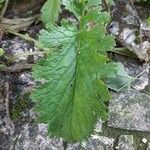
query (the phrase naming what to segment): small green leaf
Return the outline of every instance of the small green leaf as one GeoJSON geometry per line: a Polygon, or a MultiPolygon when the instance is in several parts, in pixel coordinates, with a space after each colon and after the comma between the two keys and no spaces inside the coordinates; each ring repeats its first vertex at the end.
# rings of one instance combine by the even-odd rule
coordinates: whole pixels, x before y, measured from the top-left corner
{"type": "Polygon", "coordinates": [[[79,19],[82,13],[83,9],[82,3],[81,3],[76,0],[62,0],[62,3],[65,7],[65,9],[70,11],[71,12],[79,19]]]}
{"type": "Polygon", "coordinates": [[[129,88],[131,84],[131,82],[132,82],[134,78],[128,75],[126,71],[125,70],[124,66],[120,63],[114,63],[118,66],[116,67],[117,73],[115,77],[108,77],[108,80],[107,78],[106,82],[109,88],[115,91],[119,92],[120,90],[124,90],[129,88]]]}
{"type": "Polygon", "coordinates": [[[97,6],[100,7],[99,4],[100,4],[100,0],[88,0],[86,6],[87,8],[94,7],[96,6],[97,8],[97,6]]]}
{"type": "Polygon", "coordinates": [[[65,6],[65,10],[66,9],[73,13],[78,19],[79,20],[82,14],[82,12],[91,8],[97,9],[95,8],[100,8],[99,3],[100,5],[100,0],[62,0],[62,4],[65,6]]]}
{"type": "Polygon", "coordinates": [[[47,24],[52,24],[56,22],[57,21],[60,10],[61,1],[59,0],[47,0],[45,4],[44,5],[41,10],[42,14],[41,17],[43,22],[47,24]]]}
{"type": "Polygon", "coordinates": [[[1,47],[0,49],[0,55],[1,57],[4,53],[4,51],[1,47]]]}

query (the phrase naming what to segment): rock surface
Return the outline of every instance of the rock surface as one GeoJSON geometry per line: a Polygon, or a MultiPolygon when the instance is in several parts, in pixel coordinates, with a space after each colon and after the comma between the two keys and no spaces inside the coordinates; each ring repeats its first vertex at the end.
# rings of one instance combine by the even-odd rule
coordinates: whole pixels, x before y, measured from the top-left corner
{"type": "Polygon", "coordinates": [[[133,137],[132,135],[121,135],[119,138],[118,145],[117,149],[120,150],[134,150],[134,145],[133,147],[134,142],[133,137]]]}
{"type": "Polygon", "coordinates": [[[28,124],[24,126],[20,134],[17,138],[16,143],[13,144],[14,149],[19,150],[63,150],[63,143],[61,139],[60,140],[56,139],[52,139],[47,136],[47,125],[43,124],[33,125],[30,125],[28,124]]]}
{"type": "MultiPolygon", "coordinates": [[[[64,150],[64,145],[62,140],[61,139],[59,140],[55,138],[51,138],[47,136],[47,125],[43,124],[34,125],[28,123],[22,127],[22,129],[19,135],[13,137],[11,140],[10,148],[8,149],[23,150],[64,150]]],[[[113,150],[114,144],[114,139],[102,136],[97,135],[93,135],[88,141],[83,141],[80,145],[79,141],[78,143],[70,144],[67,145],[67,150],[113,150]]]]}
{"type": "Polygon", "coordinates": [[[150,59],[149,52],[150,44],[149,40],[144,40],[143,36],[150,38],[150,29],[148,25],[143,22],[140,18],[137,11],[136,10],[134,4],[133,6],[133,1],[129,0],[117,0],[114,7],[112,7],[111,16],[112,14],[112,22],[109,28],[110,32],[114,35],[115,35],[117,40],[125,47],[136,54],[137,55],[139,59],[147,61],[150,59]],[[138,35],[139,35],[143,38],[141,42],[140,39],[137,43],[137,39],[136,41],[138,35]],[[141,27],[140,31],[139,28],[139,27],[141,27]]]}
{"type": "Polygon", "coordinates": [[[125,129],[132,130],[142,131],[146,132],[150,132],[150,96],[149,96],[146,94],[139,92],[140,91],[131,90],[131,91],[119,93],[120,94],[114,93],[113,92],[113,97],[109,105],[109,113],[108,126],[125,129]]]}
{"type": "Polygon", "coordinates": [[[93,135],[88,141],[85,141],[80,144],[79,143],[71,144],[68,145],[67,150],[113,150],[114,144],[114,139],[102,136],[97,135],[93,135]]]}
{"type": "Polygon", "coordinates": [[[147,148],[146,150],[150,150],[150,143],[148,143],[147,148]]]}

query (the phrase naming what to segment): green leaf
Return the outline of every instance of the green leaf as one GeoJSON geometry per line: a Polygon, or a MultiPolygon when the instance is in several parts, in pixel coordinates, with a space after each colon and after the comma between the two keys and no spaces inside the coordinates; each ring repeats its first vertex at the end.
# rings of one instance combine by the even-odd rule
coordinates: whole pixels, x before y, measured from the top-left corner
{"type": "Polygon", "coordinates": [[[65,9],[70,11],[71,12],[79,19],[82,13],[83,9],[83,7],[81,3],[80,3],[76,0],[62,0],[62,3],[65,7],[65,9]]]}
{"type": "Polygon", "coordinates": [[[106,12],[99,13],[96,8],[95,10],[89,10],[87,14],[82,15],[79,24],[79,28],[72,24],[66,22],[65,20],[61,26],[49,25],[50,31],[43,30],[40,32],[39,41],[44,45],[49,48],[54,48],[56,49],[53,53],[48,55],[47,59],[43,59],[38,62],[33,68],[33,77],[37,80],[42,81],[43,84],[38,86],[31,95],[32,99],[37,103],[36,109],[39,113],[39,121],[48,124],[49,130],[50,135],[60,137],[68,141],[80,141],[90,136],[94,129],[95,124],[99,118],[106,119],[107,117],[107,108],[104,103],[110,99],[110,95],[106,85],[103,83],[102,79],[110,75],[114,74],[115,70],[115,65],[108,63],[109,59],[108,60],[106,52],[113,47],[114,43],[112,36],[106,35],[106,25],[109,20],[109,16],[106,12]],[[111,66],[111,69],[107,69],[111,66]]]}
{"type": "Polygon", "coordinates": [[[62,4],[66,7],[64,8],[68,10],[71,12],[72,12],[79,20],[81,16],[83,11],[86,10],[91,9],[89,8],[94,8],[94,9],[99,7],[100,9],[99,3],[100,5],[100,0],[62,0],[62,4]]]}
{"type": "Polygon", "coordinates": [[[88,8],[95,6],[97,7],[98,6],[99,8],[100,0],[88,0],[86,6],[88,8]]]}
{"type": "Polygon", "coordinates": [[[118,66],[116,67],[117,73],[115,77],[108,77],[107,81],[106,82],[109,88],[115,91],[119,92],[120,90],[124,90],[129,88],[131,84],[131,82],[132,82],[134,78],[128,75],[126,71],[125,70],[124,66],[120,63],[114,63],[118,66]]]}
{"type": "Polygon", "coordinates": [[[0,49],[0,55],[1,57],[4,53],[4,51],[1,47],[0,49]]]}
{"type": "Polygon", "coordinates": [[[60,10],[61,0],[47,0],[45,4],[44,5],[41,10],[42,14],[41,17],[43,22],[47,24],[51,24],[50,23],[52,24],[56,22],[57,21],[60,10]]]}

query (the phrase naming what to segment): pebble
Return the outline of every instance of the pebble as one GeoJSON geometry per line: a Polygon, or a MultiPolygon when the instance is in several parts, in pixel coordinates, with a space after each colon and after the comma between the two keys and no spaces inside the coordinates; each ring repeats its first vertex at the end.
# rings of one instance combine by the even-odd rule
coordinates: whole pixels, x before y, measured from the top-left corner
{"type": "Polygon", "coordinates": [[[142,141],[143,143],[147,143],[147,139],[145,138],[143,138],[142,141]]]}

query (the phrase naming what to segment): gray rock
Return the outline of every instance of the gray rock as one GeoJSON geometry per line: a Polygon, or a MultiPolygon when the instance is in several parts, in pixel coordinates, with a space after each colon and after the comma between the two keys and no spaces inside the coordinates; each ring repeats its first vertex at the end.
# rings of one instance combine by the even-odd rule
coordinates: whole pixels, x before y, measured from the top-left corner
{"type": "MultiPolygon", "coordinates": [[[[14,149],[19,150],[64,150],[63,142],[62,139],[51,138],[48,136],[47,135],[47,125],[43,124],[34,125],[27,123],[29,124],[27,124],[23,126],[21,131],[20,134],[15,137],[14,136],[10,145],[10,150],[14,149]]],[[[68,144],[67,149],[68,150],[78,150],[82,149],[87,150],[113,150],[114,139],[97,135],[93,135],[88,141],[84,141],[81,143],[80,143],[68,144]]]]}
{"type": "Polygon", "coordinates": [[[81,143],[70,144],[68,145],[67,150],[82,150],[80,149],[85,150],[113,150],[114,143],[114,139],[102,136],[97,135],[93,135],[88,141],[85,141],[80,144],[81,143]]]}
{"type": "Polygon", "coordinates": [[[23,83],[24,84],[30,85],[34,83],[33,82],[32,77],[30,72],[26,72],[22,73],[19,77],[19,81],[23,83]]]}
{"type": "Polygon", "coordinates": [[[150,29],[140,18],[131,0],[117,0],[112,8],[111,14],[112,16],[112,22],[109,28],[110,32],[115,35],[117,40],[121,41],[122,45],[128,49],[136,54],[141,60],[145,60],[148,61],[149,59],[149,54],[150,42],[148,41],[142,41],[141,43],[140,39],[138,42],[136,41],[138,33],[139,33],[139,35],[142,30],[142,35],[146,37],[150,37],[150,29]],[[141,26],[141,31],[139,30],[139,26],[141,26]]]}
{"type": "Polygon", "coordinates": [[[134,150],[133,142],[134,144],[133,136],[131,135],[121,135],[119,138],[118,143],[118,147],[115,149],[122,150],[134,150]]]}
{"type": "Polygon", "coordinates": [[[78,141],[77,143],[69,143],[67,146],[66,150],[78,150],[82,149],[82,142],[81,145],[78,141]]]}
{"type": "Polygon", "coordinates": [[[138,91],[132,90],[131,90],[127,92],[117,93],[113,93],[113,97],[109,105],[109,111],[108,126],[125,129],[132,130],[136,130],[141,131],[150,132],[150,96],[149,96],[146,94],[138,91]]]}
{"type": "Polygon", "coordinates": [[[20,89],[20,94],[23,95],[28,94],[26,93],[31,93],[31,92],[33,89],[34,84],[35,84],[32,77],[31,72],[27,71],[25,73],[24,71],[21,75],[20,73],[19,80],[20,84],[21,83],[18,88],[20,89]]]}
{"type": "MultiPolygon", "coordinates": [[[[126,68],[130,75],[131,74],[135,79],[136,80],[132,83],[132,87],[137,90],[141,90],[145,89],[145,88],[149,83],[149,64],[144,64],[141,66],[136,64],[132,64],[132,67],[127,66],[130,68],[127,68],[126,66],[126,68]],[[137,77],[138,75],[138,79],[137,77]]],[[[131,63],[130,64],[131,66],[131,63]]]]}
{"type": "Polygon", "coordinates": [[[100,119],[99,119],[96,124],[95,127],[94,132],[97,133],[102,132],[102,127],[103,121],[100,119]]]}
{"type": "Polygon", "coordinates": [[[147,148],[146,150],[150,150],[150,143],[148,143],[147,148]]]}
{"type": "Polygon", "coordinates": [[[48,136],[47,135],[47,125],[43,124],[40,124],[32,126],[28,124],[26,126],[25,124],[21,132],[16,141],[18,141],[13,145],[12,145],[10,149],[14,147],[14,149],[19,150],[63,150],[63,143],[61,139],[60,140],[53,138],[53,139],[48,136]]]}
{"type": "Polygon", "coordinates": [[[96,135],[92,135],[94,136],[88,141],[88,143],[85,148],[87,150],[113,150],[114,141],[115,140],[107,137],[105,137],[96,135]]]}
{"type": "Polygon", "coordinates": [[[134,79],[131,84],[131,87],[133,87],[133,89],[140,90],[146,89],[145,88],[149,83],[149,77],[150,79],[149,75],[150,77],[149,72],[150,72],[149,69],[149,64],[147,63],[145,63],[141,65],[138,60],[133,59],[124,57],[119,55],[117,55],[116,54],[115,59],[117,59],[117,61],[122,63],[125,69],[125,70],[128,74],[129,75],[133,77],[134,79]]]}
{"type": "Polygon", "coordinates": [[[12,62],[15,63],[25,62],[29,62],[32,61],[30,62],[36,61],[40,58],[44,56],[43,54],[39,53],[38,54],[39,50],[39,49],[24,40],[23,40],[18,37],[14,37],[13,39],[3,40],[1,42],[1,46],[4,50],[6,53],[5,52],[6,58],[6,60],[8,56],[8,60],[10,56],[15,57],[12,62]],[[29,55],[27,54],[32,53],[34,52],[38,52],[34,55],[29,55]]]}
{"type": "Polygon", "coordinates": [[[10,56],[8,55],[14,56],[20,55],[20,56],[18,59],[18,57],[14,60],[12,61],[16,62],[20,62],[22,59],[22,61],[26,61],[28,58],[28,56],[23,56],[19,54],[22,54],[28,52],[29,52],[30,48],[30,44],[27,43],[23,40],[17,37],[13,38],[15,39],[9,40],[5,40],[1,42],[3,50],[4,49],[6,53],[6,55],[10,56]]]}

